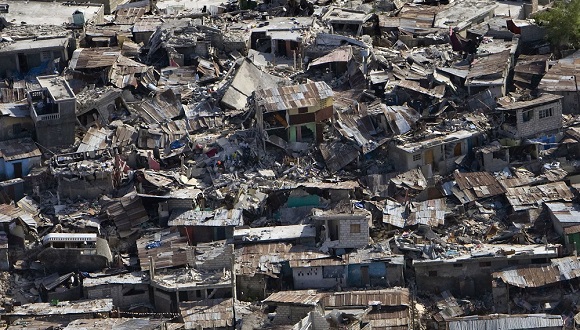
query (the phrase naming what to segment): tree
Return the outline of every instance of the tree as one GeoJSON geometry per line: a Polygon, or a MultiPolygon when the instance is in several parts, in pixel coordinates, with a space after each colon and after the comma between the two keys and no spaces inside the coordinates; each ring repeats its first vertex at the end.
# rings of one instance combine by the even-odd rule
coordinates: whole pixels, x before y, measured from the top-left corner
{"type": "Polygon", "coordinates": [[[533,16],[539,23],[547,28],[547,38],[556,49],[557,53],[566,48],[580,48],[580,0],[557,0],[552,8],[538,13],[533,16]]]}

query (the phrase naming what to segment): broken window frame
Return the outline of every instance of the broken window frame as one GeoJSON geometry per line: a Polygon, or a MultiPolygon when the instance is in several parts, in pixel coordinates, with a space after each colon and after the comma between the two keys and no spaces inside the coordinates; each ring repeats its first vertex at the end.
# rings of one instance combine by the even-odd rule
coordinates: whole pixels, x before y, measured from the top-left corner
{"type": "Polygon", "coordinates": [[[361,230],[361,225],[359,224],[350,224],[350,233],[353,234],[360,234],[361,230]]]}
{"type": "Polygon", "coordinates": [[[534,116],[534,110],[526,110],[522,112],[522,118],[523,122],[529,122],[533,120],[534,116]]]}
{"type": "Polygon", "coordinates": [[[552,107],[550,108],[542,109],[538,111],[538,118],[541,119],[552,117],[554,112],[552,107]]]}

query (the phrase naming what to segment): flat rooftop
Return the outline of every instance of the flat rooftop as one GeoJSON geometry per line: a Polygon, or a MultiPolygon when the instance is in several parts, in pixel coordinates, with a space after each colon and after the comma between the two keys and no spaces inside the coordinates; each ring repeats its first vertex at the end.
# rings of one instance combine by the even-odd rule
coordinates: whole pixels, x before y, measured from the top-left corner
{"type": "Polygon", "coordinates": [[[76,98],[74,93],[64,78],[60,77],[56,75],[49,75],[47,76],[40,76],[36,78],[42,88],[47,88],[54,100],[63,100],[76,98]]]}
{"type": "Polygon", "coordinates": [[[164,10],[171,7],[182,7],[189,10],[200,12],[203,8],[205,6],[209,7],[211,5],[219,6],[220,4],[228,2],[221,0],[160,0],[155,4],[160,10],[164,10]]]}
{"type": "Polygon", "coordinates": [[[99,4],[77,3],[71,5],[60,2],[28,1],[23,1],[5,0],[1,2],[9,5],[9,12],[3,15],[7,22],[17,25],[24,25],[23,22],[27,25],[61,25],[64,23],[72,23],[72,14],[77,10],[83,12],[86,22],[97,19],[97,14],[103,6],[99,4]]]}

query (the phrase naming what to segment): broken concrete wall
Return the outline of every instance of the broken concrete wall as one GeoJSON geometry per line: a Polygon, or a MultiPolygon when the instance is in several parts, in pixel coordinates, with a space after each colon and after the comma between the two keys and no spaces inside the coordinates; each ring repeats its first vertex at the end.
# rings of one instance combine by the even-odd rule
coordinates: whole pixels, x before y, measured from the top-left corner
{"type": "Polygon", "coordinates": [[[114,189],[112,174],[111,172],[102,172],[97,178],[93,177],[87,177],[77,178],[61,176],[58,177],[58,192],[61,197],[66,198],[74,198],[81,197],[87,199],[93,199],[98,198],[103,195],[108,195],[112,193],[114,189]]]}
{"type": "Polygon", "coordinates": [[[133,305],[150,303],[149,300],[149,288],[148,284],[121,284],[119,283],[111,284],[110,283],[91,287],[84,287],[84,297],[88,299],[93,299],[112,298],[114,306],[118,307],[122,310],[126,310],[133,305]]]}
{"type": "Polygon", "coordinates": [[[387,262],[373,262],[366,264],[348,264],[348,285],[351,287],[366,287],[370,285],[372,287],[383,287],[404,286],[403,268],[403,264],[391,264],[387,262]]]}
{"type": "Polygon", "coordinates": [[[529,110],[518,110],[516,115],[517,119],[517,125],[518,137],[530,137],[548,133],[562,129],[562,104],[559,100],[558,102],[542,105],[529,110]],[[531,120],[525,122],[523,113],[530,110],[533,114],[531,120]],[[542,118],[540,118],[540,112],[550,111],[550,108],[553,115],[542,118]]]}
{"type": "Polygon", "coordinates": [[[42,120],[36,122],[36,139],[39,143],[41,145],[45,147],[62,146],[70,145],[74,143],[74,133],[76,122],[73,117],[73,120],[66,121],[62,120],[48,120],[46,121],[42,120]]]}
{"type": "Polygon", "coordinates": [[[455,296],[471,296],[490,293],[492,288],[492,273],[516,265],[528,265],[534,263],[548,263],[550,258],[545,256],[524,255],[516,259],[498,258],[491,259],[487,258],[474,258],[463,260],[444,262],[416,262],[412,265],[415,267],[417,287],[419,291],[423,291],[437,293],[448,290],[452,292],[455,296]]]}
{"type": "Polygon", "coordinates": [[[215,247],[210,255],[205,259],[201,259],[203,256],[198,257],[196,261],[196,269],[211,271],[227,269],[231,269],[233,261],[233,245],[227,244],[222,247],[215,247]]]}
{"type": "Polygon", "coordinates": [[[282,305],[284,306],[277,306],[276,311],[276,315],[273,321],[274,325],[293,325],[297,323],[307,315],[311,310],[312,312],[313,307],[295,306],[288,306],[282,305]]]}
{"type": "Polygon", "coordinates": [[[267,275],[261,274],[255,274],[253,275],[239,275],[236,277],[236,281],[237,299],[244,301],[253,301],[265,299],[266,295],[267,275]]]}
{"type": "Polygon", "coordinates": [[[294,289],[324,289],[333,288],[338,286],[343,287],[347,287],[346,278],[346,266],[318,266],[316,267],[293,267],[292,270],[293,275],[294,289]]]}
{"type": "Polygon", "coordinates": [[[34,124],[29,116],[24,118],[18,117],[0,116],[0,141],[28,137],[32,137],[34,130],[34,124]]]}

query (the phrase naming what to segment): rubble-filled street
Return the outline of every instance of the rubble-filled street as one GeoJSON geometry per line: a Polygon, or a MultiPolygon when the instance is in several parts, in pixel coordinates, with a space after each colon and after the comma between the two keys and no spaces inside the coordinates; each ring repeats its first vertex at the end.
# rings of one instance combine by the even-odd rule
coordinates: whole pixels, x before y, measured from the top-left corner
{"type": "Polygon", "coordinates": [[[459,0],[437,1],[383,0],[83,0],[74,1],[0,0],[0,329],[212,329],[363,330],[580,329],[580,4],[580,0],[459,0]]]}

